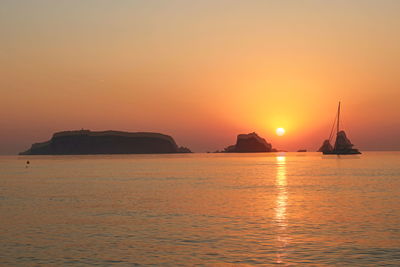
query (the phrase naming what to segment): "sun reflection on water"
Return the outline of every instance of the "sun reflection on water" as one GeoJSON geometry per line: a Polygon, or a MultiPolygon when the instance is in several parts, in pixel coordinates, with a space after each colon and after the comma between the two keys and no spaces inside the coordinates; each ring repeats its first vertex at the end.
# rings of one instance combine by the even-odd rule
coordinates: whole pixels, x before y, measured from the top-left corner
{"type": "Polygon", "coordinates": [[[285,255],[285,249],[288,243],[288,240],[286,232],[287,225],[286,214],[286,209],[288,196],[287,191],[286,166],[286,156],[277,156],[276,159],[277,160],[276,164],[277,168],[275,185],[277,190],[277,196],[275,206],[275,222],[277,226],[277,235],[278,249],[276,263],[283,263],[283,258],[285,255]]]}

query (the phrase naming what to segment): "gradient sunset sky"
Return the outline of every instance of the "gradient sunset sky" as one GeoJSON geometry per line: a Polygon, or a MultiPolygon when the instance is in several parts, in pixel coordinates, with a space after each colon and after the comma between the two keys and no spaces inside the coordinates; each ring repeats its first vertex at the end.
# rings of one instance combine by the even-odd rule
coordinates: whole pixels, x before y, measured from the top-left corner
{"type": "Polygon", "coordinates": [[[55,131],[82,129],[98,130],[153,131],[172,135],[179,145],[187,146],[196,152],[212,151],[223,148],[235,142],[237,134],[255,131],[279,149],[292,150],[303,148],[315,151],[329,134],[339,99],[343,106],[342,115],[343,126],[351,140],[360,150],[400,150],[400,1],[393,0],[333,1],[260,1],[244,0],[180,1],[170,0],[116,1],[90,0],[84,1],[0,0],[0,154],[13,154],[28,149],[32,143],[48,140],[55,131]],[[280,137],[274,132],[277,127],[286,128],[286,134],[280,137]]]}

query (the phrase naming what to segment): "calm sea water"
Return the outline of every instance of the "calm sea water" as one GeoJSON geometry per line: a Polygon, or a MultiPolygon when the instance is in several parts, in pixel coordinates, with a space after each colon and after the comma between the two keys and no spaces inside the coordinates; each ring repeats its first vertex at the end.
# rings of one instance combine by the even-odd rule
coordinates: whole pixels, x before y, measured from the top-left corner
{"type": "Polygon", "coordinates": [[[58,266],[105,265],[160,265],[167,266],[204,264],[209,266],[240,264],[244,265],[271,264],[294,265],[338,265],[353,266],[400,265],[400,152],[366,152],[360,156],[323,156],[317,153],[253,154],[130,155],[104,156],[0,156],[0,264],[26,266],[49,265],[58,266]],[[31,164],[25,167],[27,159],[31,164]]]}

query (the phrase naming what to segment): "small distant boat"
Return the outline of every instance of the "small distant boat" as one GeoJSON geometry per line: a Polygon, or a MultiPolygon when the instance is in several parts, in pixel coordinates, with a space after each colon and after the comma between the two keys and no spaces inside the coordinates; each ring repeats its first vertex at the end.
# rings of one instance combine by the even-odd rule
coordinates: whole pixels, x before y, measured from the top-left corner
{"type": "Polygon", "coordinates": [[[300,149],[296,152],[307,152],[307,150],[305,149],[300,149]]]}
{"type": "Polygon", "coordinates": [[[340,115],[341,103],[339,102],[337,114],[330,134],[329,139],[325,140],[322,145],[318,151],[318,152],[322,152],[324,154],[348,155],[357,154],[361,154],[361,152],[357,149],[352,147],[354,146],[351,142],[347,137],[345,132],[339,128],[340,126],[340,115]],[[334,128],[336,122],[336,138],[334,146],[332,147],[331,143],[333,136],[333,132],[334,128]]]}

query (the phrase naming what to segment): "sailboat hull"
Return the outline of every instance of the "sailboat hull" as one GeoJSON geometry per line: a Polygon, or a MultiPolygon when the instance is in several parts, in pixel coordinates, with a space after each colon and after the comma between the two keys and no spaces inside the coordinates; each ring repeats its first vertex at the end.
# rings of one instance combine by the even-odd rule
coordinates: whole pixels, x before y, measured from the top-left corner
{"type": "Polygon", "coordinates": [[[352,150],[342,151],[323,151],[323,154],[326,155],[348,155],[361,154],[361,152],[359,150],[355,149],[350,149],[352,150]]]}

